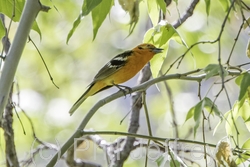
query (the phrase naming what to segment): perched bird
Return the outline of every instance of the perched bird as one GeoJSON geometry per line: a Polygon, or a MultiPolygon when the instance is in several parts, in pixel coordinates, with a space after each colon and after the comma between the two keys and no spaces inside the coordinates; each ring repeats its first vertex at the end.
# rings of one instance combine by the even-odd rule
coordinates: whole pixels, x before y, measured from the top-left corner
{"type": "Polygon", "coordinates": [[[124,52],[116,56],[112,59],[105,65],[99,71],[96,75],[93,80],[90,84],[88,88],[84,93],[75,103],[69,111],[69,112],[71,116],[74,112],[88,97],[113,86],[117,86],[119,89],[119,84],[127,81],[136,75],[151,59],[155,54],[160,53],[164,50],[160,48],[156,48],[154,45],[145,43],[139,45],[131,50],[127,51],[124,52]]]}

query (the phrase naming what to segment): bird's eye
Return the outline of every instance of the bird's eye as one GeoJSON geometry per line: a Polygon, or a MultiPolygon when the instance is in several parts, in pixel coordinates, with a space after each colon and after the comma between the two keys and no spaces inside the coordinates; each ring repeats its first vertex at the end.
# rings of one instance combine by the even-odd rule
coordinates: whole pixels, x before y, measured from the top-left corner
{"type": "Polygon", "coordinates": [[[147,47],[148,49],[152,49],[154,47],[152,45],[148,44],[147,47]]]}
{"type": "Polygon", "coordinates": [[[140,45],[138,48],[139,49],[143,49],[140,45]]]}

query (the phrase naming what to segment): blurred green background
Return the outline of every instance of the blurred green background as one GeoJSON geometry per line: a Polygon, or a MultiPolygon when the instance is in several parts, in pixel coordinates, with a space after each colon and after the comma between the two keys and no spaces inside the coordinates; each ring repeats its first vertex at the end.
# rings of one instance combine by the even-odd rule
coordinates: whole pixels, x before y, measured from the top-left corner
{"type": "MultiPolygon", "coordinates": [[[[37,21],[42,33],[42,40],[36,32],[31,31],[30,37],[36,44],[45,60],[55,82],[60,88],[59,90],[52,84],[38,53],[31,42],[27,43],[20,62],[15,80],[19,88],[15,87],[14,99],[31,118],[38,138],[44,141],[58,145],[62,145],[75,130],[87,111],[99,100],[116,92],[116,88],[109,89],[87,99],[79,109],[70,118],[68,111],[75,101],[80,97],[99,69],[113,57],[119,53],[131,49],[142,42],[144,35],[150,24],[145,0],[140,3],[140,14],[139,21],[132,35],[127,38],[129,26],[129,15],[122,9],[117,1],[99,30],[96,38],[93,42],[92,23],[90,15],[85,17],[73,35],[68,44],[66,44],[67,35],[72,26],[73,22],[78,15],[82,4],[81,0],[68,1],[50,0],[42,0],[43,4],[52,7],[48,13],[39,13],[37,21]]],[[[200,1],[193,15],[177,30],[189,46],[198,41],[216,40],[225,14],[218,1],[212,1],[210,16],[205,15],[205,1],[200,1]]],[[[202,141],[202,130],[198,130],[195,140],[193,136],[192,129],[194,125],[194,121],[189,121],[184,124],[186,114],[199,100],[197,95],[198,83],[189,81],[177,80],[167,81],[172,91],[178,126],[179,138],[202,141]]],[[[163,84],[158,83],[159,91],[155,85],[147,89],[147,102],[154,136],[175,137],[169,105],[169,99],[163,84]]],[[[126,131],[129,120],[129,116],[120,126],[120,121],[130,110],[130,96],[113,101],[101,108],[94,116],[87,126],[87,129],[99,130],[126,131]]],[[[218,57],[218,44],[202,44],[192,49],[192,54],[186,55],[178,70],[175,65],[169,73],[172,74],[185,72],[217,63],[218,57]]],[[[33,139],[30,123],[18,107],[18,114],[24,126],[26,132],[25,136],[16,114],[14,114],[14,125],[16,145],[19,159],[26,159],[30,156],[30,152],[37,144],[33,139]]],[[[226,62],[241,23],[240,13],[235,11],[231,16],[225,27],[222,38],[222,63],[226,62]]],[[[248,39],[248,30],[243,30],[238,39],[230,64],[235,65],[250,62],[245,53],[248,39]]],[[[210,125],[206,122],[206,142],[215,144],[227,134],[222,124],[213,137],[212,133],[214,128],[219,121],[217,117],[210,116],[210,125]]],[[[174,2],[168,7],[167,22],[172,23],[178,20],[178,10],[181,16],[190,4],[191,0],[179,0],[178,8],[174,2]]],[[[171,41],[168,55],[164,63],[163,71],[167,70],[174,60],[185,52],[186,48],[178,43],[171,41]]],[[[220,84],[213,85],[214,81],[219,81],[219,77],[202,82],[201,93],[202,97],[209,96],[212,100],[221,88],[220,84]]],[[[103,152],[96,147],[98,155],[94,157],[94,148],[84,153],[80,151],[79,157],[105,165],[105,157],[103,152]]],[[[126,162],[125,166],[143,166],[146,157],[139,157],[141,151],[135,151],[126,162]]],[[[54,151],[43,151],[35,157],[33,166],[44,166],[54,151]]],[[[239,89],[233,81],[226,83],[232,105],[237,99],[239,89]]],[[[228,100],[223,92],[217,100],[218,107],[223,114],[229,110],[228,100]]],[[[0,165],[5,166],[3,130],[0,130],[0,165]]],[[[140,128],[138,134],[148,134],[144,111],[141,109],[140,128]]],[[[13,22],[10,32],[10,40],[12,41],[18,24],[13,22]]],[[[123,84],[131,87],[136,86],[137,76],[123,84]]],[[[114,141],[118,136],[101,136],[109,142],[114,141]]],[[[204,164],[203,156],[197,155],[196,157],[199,163],[204,164]]],[[[149,166],[156,166],[155,160],[149,159],[149,166]]],[[[63,160],[57,166],[66,166],[63,160]]],[[[10,20],[6,19],[7,26],[10,20]]],[[[192,148],[188,144],[186,148],[192,148]]],[[[91,146],[95,147],[91,142],[91,146]]]]}

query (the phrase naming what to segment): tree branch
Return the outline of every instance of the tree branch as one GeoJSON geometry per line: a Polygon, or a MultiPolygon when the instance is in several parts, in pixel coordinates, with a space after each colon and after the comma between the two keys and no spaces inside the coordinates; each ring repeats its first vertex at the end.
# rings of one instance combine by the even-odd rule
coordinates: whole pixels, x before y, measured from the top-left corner
{"type": "MultiPolygon", "coordinates": [[[[194,71],[181,74],[171,74],[162,76],[148,81],[142,84],[132,88],[131,87],[131,91],[125,90],[127,92],[119,91],[97,102],[87,113],[80,124],[77,129],[70,138],[66,141],[58,152],[54,155],[52,159],[48,162],[47,167],[53,167],[57,161],[66,151],[74,142],[74,138],[78,138],[84,135],[84,131],[82,134],[82,131],[90,120],[97,110],[106,104],[110,102],[123,96],[124,96],[124,92],[126,94],[130,94],[134,92],[140,92],[144,91],[151,86],[157,83],[167,80],[180,79],[180,80],[199,81],[203,80],[206,76],[206,74],[194,75],[197,71],[198,70],[194,70],[194,71]]],[[[228,75],[230,75],[237,76],[241,74],[241,72],[229,71],[228,69],[228,75]]]]}
{"type": "MultiPolygon", "coordinates": [[[[132,133],[136,134],[138,130],[139,126],[139,120],[140,110],[142,107],[142,93],[140,92],[136,92],[132,97],[132,113],[131,113],[129,126],[128,133],[132,133]]],[[[112,159],[111,161],[111,165],[110,166],[118,167],[122,167],[123,165],[123,164],[130,154],[130,153],[134,148],[133,143],[134,145],[135,138],[133,137],[127,137],[124,145],[122,149],[120,149],[112,159]]],[[[144,82],[150,79],[151,75],[150,67],[149,62],[142,70],[138,79],[138,85],[142,84],[144,82]]]]}
{"type": "MultiPolygon", "coordinates": [[[[4,131],[5,145],[6,166],[9,167],[14,166],[18,167],[20,166],[18,160],[18,158],[16,152],[14,135],[13,124],[13,110],[12,99],[13,87],[13,83],[11,83],[11,87],[10,92],[8,98],[9,99],[7,105],[5,109],[5,113],[4,113],[2,122],[1,123],[0,121],[0,126],[2,127],[4,131]]],[[[11,44],[8,37],[7,29],[5,28],[5,30],[6,30],[5,35],[2,40],[3,46],[3,53],[5,52],[5,54],[7,54],[11,45],[11,44]]],[[[5,16],[2,14],[0,14],[0,18],[4,26],[5,27],[5,16]]],[[[3,57],[3,54],[1,56],[3,57]]]]}
{"type": "Polygon", "coordinates": [[[18,64],[27,40],[30,30],[35,19],[40,10],[41,10],[42,6],[38,0],[27,0],[24,7],[23,12],[21,16],[20,23],[17,29],[17,31],[15,35],[14,40],[7,55],[3,68],[0,80],[0,121],[1,123],[3,112],[3,111],[7,103],[8,97],[10,90],[18,64]]]}
{"type": "Polygon", "coordinates": [[[193,1],[189,7],[184,15],[180,18],[179,18],[177,22],[172,25],[174,26],[172,27],[177,28],[183,24],[189,17],[193,15],[193,12],[196,6],[199,2],[199,0],[193,0],[193,1]]]}
{"type": "MultiPolygon", "coordinates": [[[[68,166],[73,167],[101,167],[101,165],[96,163],[86,161],[80,160],[81,161],[76,161],[74,158],[74,145],[73,145],[68,149],[67,153],[66,164],[67,162],[68,166]]],[[[80,146],[80,141],[79,144],[80,146]]]]}
{"type": "Polygon", "coordinates": [[[6,109],[4,114],[4,118],[2,124],[3,130],[4,128],[5,146],[6,166],[9,167],[16,166],[14,167],[19,167],[19,163],[16,152],[14,136],[14,131],[12,126],[13,124],[13,107],[11,97],[12,99],[13,83],[12,85],[9,97],[9,101],[6,107],[6,109]]]}

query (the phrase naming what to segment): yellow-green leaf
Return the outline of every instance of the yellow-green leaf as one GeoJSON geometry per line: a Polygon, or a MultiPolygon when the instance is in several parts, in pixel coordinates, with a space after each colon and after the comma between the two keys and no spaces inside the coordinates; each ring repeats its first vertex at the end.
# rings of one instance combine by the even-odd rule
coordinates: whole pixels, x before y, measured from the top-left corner
{"type": "Polygon", "coordinates": [[[215,113],[215,115],[222,118],[221,112],[219,110],[216,104],[212,102],[213,101],[209,98],[205,97],[204,99],[205,101],[205,105],[204,106],[208,112],[212,114],[215,113]]]}
{"type": "Polygon", "coordinates": [[[5,36],[6,30],[5,32],[5,28],[2,21],[0,21],[0,39],[1,39],[5,36]]]}
{"type": "MultiPolygon", "coordinates": [[[[250,150],[250,138],[242,145],[242,149],[245,149],[250,150]]],[[[249,152],[250,154],[250,151],[249,152]]]]}
{"type": "Polygon", "coordinates": [[[194,116],[194,114],[195,106],[191,108],[188,112],[186,116],[185,122],[194,116]]]}
{"type": "Polygon", "coordinates": [[[166,153],[161,154],[155,161],[158,167],[164,167],[166,163],[169,159],[169,157],[168,153],[164,152],[166,153]]]}
{"type": "Polygon", "coordinates": [[[206,12],[207,16],[209,16],[210,8],[210,0],[205,0],[206,8],[206,12]]]}
{"type": "Polygon", "coordinates": [[[229,7],[231,2],[228,0],[219,0],[220,3],[222,7],[225,12],[228,11],[229,7]]]}
{"type": "Polygon", "coordinates": [[[81,15],[84,16],[88,15],[92,10],[102,2],[102,0],[84,0],[84,2],[82,6],[82,8],[81,15]]]}
{"type": "Polygon", "coordinates": [[[80,13],[76,19],[75,20],[73,24],[73,26],[69,32],[67,36],[67,38],[66,42],[67,44],[69,40],[73,34],[80,23],[82,18],[84,18],[84,16],[88,15],[92,10],[102,2],[102,0],[84,0],[82,7],[82,9],[80,13]]]}
{"type": "Polygon", "coordinates": [[[164,14],[166,14],[166,4],[164,0],[157,0],[157,3],[164,14]]]}
{"type": "Polygon", "coordinates": [[[156,0],[147,0],[147,4],[149,16],[154,27],[155,26],[156,26],[159,20],[158,17],[159,19],[159,12],[158,5],[156,0]]]}
{"type": "Polygon", "coordinates": [[[249,102],[245,101],[245,102],[242,107],[239,102],[236,102],[231,110],[225,113],[224,117],[226,120],[225,125],[226,131],[228,135],[233,135],[233,136],[237,135],[241,138],[243,138],[249,134],[250,126],[250,122],[246,122],[250,115],[248,111],[250,110],[249,102]],[[239,134],[236,130],[236,127],[235,127],[236,125],[239,132],[239,134]],[[234,121],[232,119],[233,117],[234,121]]]}
{"type": "Polygon", "coordinates": [[[242,101],[241,100],[244,96],[248,90],[248,88],[250,85],[250,74],[246,72],[246,73],[243,74],[243,77],[240,84],[240,93],[239,94],[238,101],[242,101]]]}
{"type": "Polygon", "coordinates": [[[248,138],[242,146],[241,149],[246,150],[241,154],[240,155],[238,159],[237,157],[236,163],[239,164],[240,164],[244,162],[249,159],[250,150],[249,152],[250,148],[250,137],[249,140],[248,138]]]}
{"type": "Polygon", "coordinates": [[[194,133],[194,137],[196,134],[196,132],[200,124],[200,118],[202,113],[205,108],[206,110],[206,111],[212,114],[215,113],[215,115],[216,115],[222,119],[221,113],[220,112],[218,108],[209,98],[206,97],[203,99],[193,107],[189,110],[185,121],[186,121],[191,118],[193,117],[195,122],[194,133]]]}
{"type": "Polygon", "coordinates": [[[194,131],[194,138],[196,135],[196,133],[200,123],[200,118],[204,105],[204,100],[202,100],[198,103],[188,111],[188,113],[186,117],[186,121],[193,117],[195,122],[194,131]]]}
{"type": "Polygon", "coordinates": [[[158,25],[148,30],[145,35],[144,38],[143,42],[146,43],[151,43],[155,45],[157,47],[164,49],[163,53],[159,54],[158,54],[155,56],[153,58],[150,62],[151,63],[151,67],[152,75],[154,78],[157,77],[164,61],[167,55],[169,44],[169,40],[172,39],[178,42],[179,43],[181,43],[186,46],[185,42],[183,39],[172,25],[164,21],[161,21],[158,25]]]}
{"type": "Polygon", "coordinates": [[[79,25],[81,21],[81,16],[82,18],[81,13],[74,22],[73,25],[73,26],[69,33],[68,33],[66,42],[67,44],[69,40],[78,26],[79,25]]]}
{"type": "Polygon", "coordinates": [[[224,77],[228,75],[228,72],[222,67],[220,66],[222,65],[216,64],[209,64],[208,66],[203,69],[206,74],[207,74],[205,79],[208,79],[219,74],[222,78],[222,74],[224,77]]]}
{"type": "Polygon", "coordinates": [[[242,75],[244,74],[240,75],[235,79],[235,83],[239,86],[240,86],[242,80],[244,75],[242,75]]]}
{"type": "MultiPolygon", "coordinates": [[[[0,0],[0,13],[2,13],[11,19],[15,22],[17,22],[19,21],[24,7],[25,1],[26,0],[14,0],[16,1],[8,0],[0,0]],[[13,10],[15,10],[15,17],[13,17],[13,10]],[[14,9],[13,7],[14,5],[14,9]]],[[[42,37],[42,35],[39,27],[36,21],[33,24],[32,29],[38,33],[40,37],[41,39],[42,37]]]]}
{"type": "Polygon", "coordinates": [[[92,16],[93,32],[93,40],[94,40],[98,31],[98,30],[102,24],[110,10],[113,4],[113,0],[102,0],[102,1],[97,7],[92,10],[92,16]]]}

